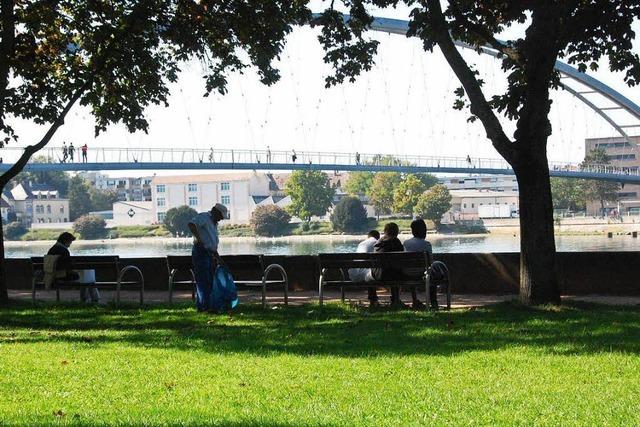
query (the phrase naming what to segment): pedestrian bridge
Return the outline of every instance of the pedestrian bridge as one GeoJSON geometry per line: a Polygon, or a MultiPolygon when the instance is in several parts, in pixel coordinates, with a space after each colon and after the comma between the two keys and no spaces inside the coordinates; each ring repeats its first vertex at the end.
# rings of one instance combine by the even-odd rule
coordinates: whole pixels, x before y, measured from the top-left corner
{"type": "MultiPolygon", "coordinates": [[[[389,172],[506,175],[514,175],[512,168],[503,159],[446,157],[438,157],[415,155],[394,155],[363,153],[309,152],[259,150],[146,148],[142,149],[128,148],[102,148],[90,147],[85,158],[77,150],[72,158],[63,159],[63,147],[50,147],[40,151],[39,156],[25,166],[24,171],[72,171],[147,170],[151,171],[170,170],[245,170],[279,171],[302,170],[389,172]]],[[[550,175],[556,177],[602,180],[640,184],[640,167],[624,168],[607,165],[591,165],[583,166],[574,163],[549,162],[550,175]]],[[[7,171],[23,151],[18,148],[5,148],[3,161],[0,165],[0,171],[7,171]]]]}

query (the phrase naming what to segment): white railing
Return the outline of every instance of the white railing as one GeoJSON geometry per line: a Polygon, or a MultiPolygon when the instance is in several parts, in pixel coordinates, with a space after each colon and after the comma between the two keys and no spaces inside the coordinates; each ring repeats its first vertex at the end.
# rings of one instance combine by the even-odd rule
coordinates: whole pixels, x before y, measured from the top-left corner
{"type": "MultiPolygon", "coordinates": [[[[52,146],[41,150],[35,158],[35,162],[43,163],[63,163],[67,162],[80,163],[182,163],[273,164],[286,165],[309,164],[333,166],[356,165],[399,166],[413,166],[435,168],[510,170],[511,166],[503,159],[463,157],[444,157],[358,153],[318,152],[301,152],[274,150],[216,149],[172,148],[135,148],[131,147],[119,148],[89,147],[85,158],[80,148],[76,146],[72,161],[69,151],[65,159],[62,146],[52,146]]],[[[602,164],[584,165],[568,162],[549,162],[549,168],[553,171],[583,172],[609,174],[640,175],[640,167],[622,167],[602,164]]],[[[14,163],[24,151],[16,147],[6,147],[0,151],[3,163],[14,163]]]]}

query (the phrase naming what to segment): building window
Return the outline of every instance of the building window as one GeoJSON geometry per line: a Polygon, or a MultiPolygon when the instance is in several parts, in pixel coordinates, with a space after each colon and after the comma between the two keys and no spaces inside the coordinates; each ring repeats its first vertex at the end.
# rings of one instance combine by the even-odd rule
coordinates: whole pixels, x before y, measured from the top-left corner
{"type": "Polygon", "coordinates": [[[166,189],[165,185],[157,185],[156,188],[157,193],[165,193],[166,189]]]}
{"type": "Polygon", "coordinates": [[[166,214],[165,212],[161,212],[157,213],[157,218],[159,222],[163,222],[165,218],[166,214]]]}
{"type": "Polygon", "coordinates": [[[164,207],[166,205],[165,200],[165,198],[157,198],[157,206],[160,207],[164,207]]]}
{"type": "Polygon", "coordinates": [[[188,191],[191,192],[196,192],[197,190],[197,184],[188,184],[188,191]]]}
{"type": "Polygon", "coordinates": [[[227,206],[230,205],[230,196],[221,196],[221,202],[222,204],[227,206]]]}
{"type": "Polygon", "coordinates": [[[463,204],[463,208],[467,209],[465,208],[467,208],[467,204],[465,203],[463,204]]]}
{"type": "Polygon", "coordinates": [[[189,197],[189,198],[188,202],[189,206],[197,206],[198,204],[198,198],[196,197],[189,197]]]}
{"type": "Polygon", "coordinates": [[[64,214],[64,206],[60,206],[59,212],[61,213],[59,214],[64,214]]]}
{"type": "Polygon", "coordinates": [[[621,154],[617,155],[609,155],[606,157],[610,160],[634,160],[636,159],[636,155],[634,154],[621,154]]]}
{"type": "Polygon", "coordinates": [[[471,208],[475,208],[475,204],[473,202],[471,205],[471,208]]]}
{"type": "Polygon", "coordinates": [[[51,205],[47,205],[47,214],[51,214],[52,212],[51,205]]]}
{"type": "Polygon", "coordinates": [[[229,191],[230,189],[230,183],[228,182],[224,182],[222,183],[221,184],[221,191],[229,191]]]}

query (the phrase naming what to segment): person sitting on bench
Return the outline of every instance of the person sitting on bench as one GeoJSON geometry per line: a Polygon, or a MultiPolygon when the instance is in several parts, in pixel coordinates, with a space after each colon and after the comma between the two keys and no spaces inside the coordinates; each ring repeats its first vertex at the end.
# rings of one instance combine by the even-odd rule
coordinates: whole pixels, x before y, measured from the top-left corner
{"type": "MultiPolygon", "coordinates": [[[[404,251],[404,247],[398,238],[399,228],[396,223],[390,222],[385,225],[384,230],[384,234],[380,240],[374,245],[374,252],[400,252],[404,251]]],[[[400,279],[404,277],[402,270],[391,268],[373,268],[371,271],[371,278],[374,280],[389,280],[400,279]]],[[[400,293],[398,287],[391,287],[391,306],[397,308],[403,308],[405,306],[400,299],[400,293]]],[[[370,287],[368,292],[369,294],[370,307],[374,307],[379,305],[376,289],[375,287],[370,287]]]]}
{"type": "MultiPolygon", "coordinates": [[[[404,247],[407,252],[426,252],[428,255],[428,263],[431,264],[433,259],[432,252],[432,246],[430,242],[426,240],[427,232],[427,226],[423,219],[418,218],[411,222],[411,228],[413,237],[404,241],[404,247]]],[[[406,269],[405,274],[409,277],[419,279],[423,278],[425,273],[424,269],[406,269]]],[[[416,287],[412,285],[411,290],[413,303],[412,304],[414,309],[424,309],[424,305],[417,297],[416,287]]],[[[437,295],[435,286],[431,286],[429,290],[429,297],[431,308],[438,309],[437,295]]]]}
{"type": "MultiPolygon", "coordinates": [[[[380,237],[380,233],[376,230],[371,230],[368,234],[366,239],[359,243],[356,250],[357,253],[369,253],[374,252],[374,246],[378,241],[380,237]]],[[[348,270],[349,275],[349,279],[355,282],[361,282],[367,280],[371,281],[371,268],[352,268],[348,270]]]]}
{"type": "MultiPolygon", "coordinates": [[[[48,250],[47,255],[57,256],[56,261],[57,279],[65,281],[74,281],[79,279],[79,274],[73,270],[72,262],[69,247],[76,239],[74,235],[68,232],[64,232],[58,236],[56,243],[48,250]]],[[[80,295],[81,301],[99,303],[100,296],[98,290],[95,288],[89,287],[87,288],[81,288],[80,295]]]]}

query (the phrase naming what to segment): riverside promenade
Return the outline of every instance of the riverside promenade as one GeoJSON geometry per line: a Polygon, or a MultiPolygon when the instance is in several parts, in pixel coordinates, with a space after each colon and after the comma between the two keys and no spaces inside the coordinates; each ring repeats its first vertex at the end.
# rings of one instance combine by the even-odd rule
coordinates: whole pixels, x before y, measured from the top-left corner
{"type": "MultiPolygon", "coordinates": [[[[512,294],[502,295],[489,295],[471,294],[457,295],[453,294],[452,299],[452,309],[466,309],[474,307],[482,307],[517,300],[517,295],[512,294]]],[[[576,301],[615,306],[631,306],[640,307],[640,296],[579,295],[564,295],[562,301],[576,301]]],[[[312,304],[318,301],[317,292],[309,291],[295,291],[289,293],[289,304],[294,305],[312,304]]],[[[164,291],[145,291],[145,304],[153,305],[168,304],[168,293],[164,291]]],[[[368,305],[366,289],[347,292],[346,297],[346,303],[364,307],[368,305]]],[[[260,304],[260,296],[259,292],[239,291],[239,297],[242,304],[260,304]]],[[[10,299],[27,302],[31,302],[31,292],[26,290],[9,290],[10,299]]],[[[273,308],[284,303],[281,292],[267,292],[267,301],[269,308],[273,308]]],[[[79,302],[79,290],[62,290],[61,295],[61,302],[79,302]]],[[[121,298],[124,303],[138,304],[138,293],[133,291],[121,291],[121,298]]],[[[175,291],[173,297],[175,303],[182,303],[191,301],[191,293],[187,291],[175,291]]],[[[55,301],[55,291],[38,291],[38,301],[55,301]]],[[[340,292],[331,290],[324,293],[325,302],[340,302],[340,292]]],[[[101,305],[108,304],[114,300],[114,291],[101,291],[102,300],[101,305]]],[[[378,293],[383,304],[389,300],[389,291],[383,290],[378,293]]],[[[405,304],[410,302],[408,296],[403,294],[405,304]]],[[[438,295],[441,302],[445,299],[444,295],[438,295]]],[[[424,293],[420,296],[424,300],[424,293]]]]}

